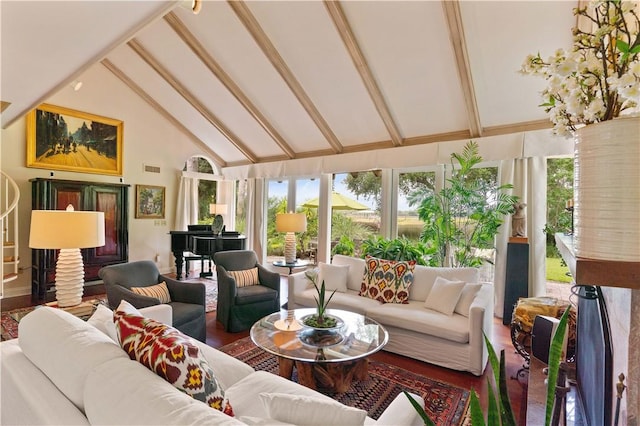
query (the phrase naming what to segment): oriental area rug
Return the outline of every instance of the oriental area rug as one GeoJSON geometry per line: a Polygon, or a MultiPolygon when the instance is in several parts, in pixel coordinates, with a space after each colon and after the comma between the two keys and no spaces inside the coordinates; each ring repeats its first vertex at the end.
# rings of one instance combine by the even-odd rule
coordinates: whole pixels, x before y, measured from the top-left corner
{"type": "MultiPolygon", "coordinates": [[[[405,390],[422,396],[425,401],[425,408],[427,413],[436,425],[464,425],[469,398],[469,391],[449,384],[431,379],[392,365],[376,361],[369,360],[369,379],[361,382],[355,381],[347,392],[343,393],[322,392],[346,405],[366,410],[370,418],[377,419],[398,394],[405,390]]],[[[242,361],[256,369],[278,374],[278,363],[276,357],[259,348],[251,340],[249,336],[224,346],[220,350],[242,361]]],[[[295,370],[292,380],[297,381],[295,370]]]]}
{"type": "MultiPolygon", "coordinates": [[[[36,307],[27,307],[4,312],[1,313],[0,320],[0,341],[13,339],[18,337],[18,324],[21,319],[36,307]]],[[[217,281],[208,279],[202,281],[206,286],[206,301],[205,312],[211,312],[216,310],[217,302],[217,281]]],[[[106,304],[106,295],[99,295],[93,296],[91,300],[85,300],[85,302],[98,303],[106,304]]]]}

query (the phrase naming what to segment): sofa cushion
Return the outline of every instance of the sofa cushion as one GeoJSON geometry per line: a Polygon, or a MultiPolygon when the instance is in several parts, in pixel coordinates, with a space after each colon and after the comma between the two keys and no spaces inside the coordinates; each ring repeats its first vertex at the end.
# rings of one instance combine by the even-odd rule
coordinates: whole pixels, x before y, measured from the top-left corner
{"type": "Polygon", "coordinates": [[[138,362],[125,358],[110,361],[96,368],[89,374],[85,391],[86,414],[91,424],[107,425],[242,425],[239,421],[207,406],[201,402],[178,390],[138,362]]]}
{"type": "Polygon", "coordinates": [[[424,308],[424,302],[410,301],[409,304],[383,304],[367,312],[367,316],[386,326],[391,326],[405,329],[425,334],[460,343],[467,343],[469,340],[469,319],[459,314],[446,315],[436,311],[424,308]]]}
{"type": "Polygon", "coordinates": [[[429,294],[436,278],[439,276],[449,280],[453,280],[474,283],[478,281],[478,269],[469,267],[461,268],[428,267],[420,265],[416,265],[414,272],[414,281],[411,287],[410,300],[420,301],[424,302],[429,294]]]}
{"type": "Polygon", "coordinates": [[[349,271],[347,284],[347,288],[359,292],[361,287],[362,280],[365,273],[366,266],[365,259],[342,255],[334,255],[331,262],[334,265],[349,265],[349,271]]]}
{"type": "Polygon", "coordinates": [[[162,303],[171,303],[171,298],[166,283],[164,281],[159,284],[141,287],[130,287],[131,291],[138,294],[158,299],[162,303]]]}
{"type": "Polygon", "coordinates": [[[408,303],[409,295],[409,289],[414,280],[413,272],[416,262],[414,261],[394,261],[382,259],[370,256],[366,256],[365,261],[367,266],[359,294],[365,296],[383,303],[399,303],[404,304],[408,303]]]}
{"type": "Polygon", "coordinates": [[[320,426],[331,425],[363,425],[367,414],[364,410],[346,406],[334,400],[329,401],[313,396],[306,396],[293,394],[279,393],[271,393],[261,392],[259,396],[265,408],[268,413],[268,417],[280,421],[300,425],[320,426]]]}
{"type": "Polygon", "coordinates": [[[251,304],[267,300],[275,300],[278,296],[278,292],[271,288],[264,285],[253,285],[251,286],[239,287],[236,292],[235,305],[242,305],[251,304]]]}
{"type": "Polygon", "coordinates": [[[126,353],[113,341],[101,331],[64,310],[50,307],[39,307],[24,317],[19,324],[19,344],[26,357],[50,379],[55,385],[75,406],[84,411],[84,402],[83,395],[87,376],[91,370],[109,360],[117,358],[128,359],[126,353]]]}
{"type": "Polygon", "coordinates": [[[466,283],[460,296],[460,298],[454,310],[454,312],[468,317],[469,315],[470,308],[478,292],[483,285],[479,283],[466,283]]]}
{"type": "Polygon", "coordinates": [[[316,284],[320,287],[323,282],[325,283],[325,291],[335,291],[343,293],[347,291],[347,283],[349,275],[350,267],[349,265],[333,265],[320,262],[318,268],[318,272],[316,284]]]}
{"type": "Polygon", "coordinates": [[[87,323],[92,325],[104,333],[109,337],[115,342],[118,343],[118,338],[116,329],[115,324],[113,318],[113,311],[106,306],[102,304],[98,304],[95,311],[87,321],[87,323]]]}
{"type": "MultiPolygon", "coordinates": [[[[366,297],[360,297],[357,291],[349,290],[345,293],[335,292],[327,308],[334,309],[341,309],[365,315],[367,310],[378,306],[382,303],[366,297]]],[[[309,307],[316,307],[316,303],[314,298],[317,294],[316,289],[312,288],[296,294],[296,304],[309,307]]]]}
{"type": "Polygon", "coordinates": [[[441,312],[447,315],[452,315],[459,300],[465,285],[465,282],[461,281],[452,281],[441,277],[437,277],[433,286],[425,302],[425,308],[432,309],[441,312]]]}
{"type": "Polygon", "coordinates": [[[329,401],[334,401],[333,399],[292,381],[268,372],[262,371],[256,371],[233,385],[226,390],[226,394],[233,403],[234,408],[234,412],[237,418],[244,416],[252,416],[264,418],[269,418],[267,411],[263,405],[257,398],[257,395],[263,392],[272,393],[284,393],[300,395],[314,396],[329,401]]]}
{"type": "Polygon", "coordinates": [[[224,390],[216,378],[211,368],[193,339],[183,334],[175,328],[144,317],[132,306],[127,302],[123,300],[114,313],[114,318],[121,346],[129,354],[130,358],[139,362],[183,392],[205,403],[211,407],[231,415],[233,414],[231,407],[224,394],[224,390]]]}
{"type": "Polygon", "coordinates": [[[248,286],[255,285],[259,284],[258,273],[258,267],[245,270],[227,271],[227,274],[233,278],[234,278],[237,287],[243,287],[248,286]]]}

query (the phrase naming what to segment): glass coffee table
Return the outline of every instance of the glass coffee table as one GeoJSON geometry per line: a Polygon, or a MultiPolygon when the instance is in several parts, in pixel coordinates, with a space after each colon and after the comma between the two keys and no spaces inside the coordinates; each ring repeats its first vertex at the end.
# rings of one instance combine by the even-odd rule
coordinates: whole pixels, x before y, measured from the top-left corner
{"type": "Polygon", "coordinates": [[[315,313],[315,309],[282,310],[264,317],[253,325],[250,332],[251,339],[259,347],[277,356],[280,376],[291,379],[294,366],[297,370],[299,383],[313,389],[321,388],[337,392],[347,392],[353,380],[366,380],[368,376],[368,357],[383,348],[388,341],[388,333],[381,324],[363,315],[343,310],[328,309],[327,313],[341,319],[339,327],[330,331],[318,331],[302,325],[300,320],[303,316],[315,313]]]}

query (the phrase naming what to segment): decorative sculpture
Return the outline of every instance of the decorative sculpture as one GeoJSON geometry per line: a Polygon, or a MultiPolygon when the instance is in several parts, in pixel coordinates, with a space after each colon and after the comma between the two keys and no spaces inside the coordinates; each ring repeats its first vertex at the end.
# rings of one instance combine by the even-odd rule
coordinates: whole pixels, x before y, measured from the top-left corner
{"type": "Polygon", "coordinates": [[[512,216],[512,237],[526,237],[526,218],[525,211],[526,203],[518,202],[513,205],[514,209],[514,213],[512,216]]]}

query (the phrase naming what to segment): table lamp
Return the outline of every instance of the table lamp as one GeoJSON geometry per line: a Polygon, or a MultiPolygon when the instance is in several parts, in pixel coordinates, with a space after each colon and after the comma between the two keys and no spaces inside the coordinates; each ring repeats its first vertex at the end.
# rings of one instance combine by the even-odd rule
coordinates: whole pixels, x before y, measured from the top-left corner
{"type": "Polygon", "coordinates": [[[103,212],[87,211],[74,211],[73,206],[69,205],[65,210],[33,210],[31,217],[29,247],[36,249],[60,249],[56,264],[55,280],[56,298],[59,307],[67,307],[79,305],[82,301],[84,281],[84,268],[80,248],[99,247],[105,245],[105,220],[103,212]]]}
{"type": "Polygon", "coordinates": [[[210,204],[209,209],[210,214],[214,216],[212,223],[212,230],[216,235],[221,233],[223,229],[224,225],[224,219],[222,215],[227,213],[227,204],[210,204]]]}
{"type": "Polygon", "coordinates": [[[294,232],[305,232],[307,224],[306,221],[306,215],[303,213],[284,213],[276,215],[276,232],[285,232],[285,263],[295,263],[296,259],[296,242],[294,232]]]}

